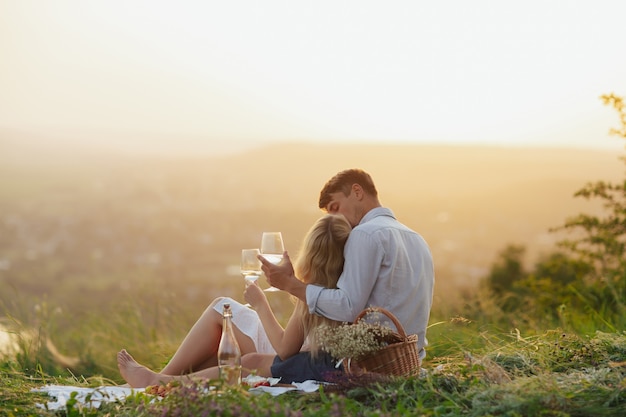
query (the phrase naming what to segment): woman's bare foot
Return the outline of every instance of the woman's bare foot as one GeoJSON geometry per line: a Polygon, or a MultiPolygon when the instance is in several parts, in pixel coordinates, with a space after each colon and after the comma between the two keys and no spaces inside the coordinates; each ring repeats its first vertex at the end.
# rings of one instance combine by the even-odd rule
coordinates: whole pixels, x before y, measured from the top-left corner
{"type": "Polygon", "coordinates": [[[161,375],[152,371],[151,370],[135,361],[133,357],[123,348],[117,355],[118,367],[123,378],[132,388],[144,388],[150,385],[156,385],[168,382],[175,378],[167,375],[161,375]]]}

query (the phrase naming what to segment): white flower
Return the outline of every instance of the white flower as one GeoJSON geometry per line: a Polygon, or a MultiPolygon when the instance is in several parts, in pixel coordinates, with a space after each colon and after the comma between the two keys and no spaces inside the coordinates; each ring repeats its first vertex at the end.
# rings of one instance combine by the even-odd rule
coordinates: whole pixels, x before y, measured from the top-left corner
{"type": "Polygon", "coordinates": [[[321,349],[325,351],[335,358],[339,359],[344,358],[359,358],[378,350],[390,343],[395,343],[397,340],[397,334],[387,327],[383,326],[378,323],[373,324],[361,321],[354,324],[345,323],[338,326],[333,326],[323,325],[316,329],[316,339],[321,349]]]}

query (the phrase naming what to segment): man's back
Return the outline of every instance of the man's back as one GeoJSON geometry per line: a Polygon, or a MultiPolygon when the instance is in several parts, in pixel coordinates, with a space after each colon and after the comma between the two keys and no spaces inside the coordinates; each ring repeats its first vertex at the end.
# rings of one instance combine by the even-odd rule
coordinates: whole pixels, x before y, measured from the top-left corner
{"type": "Polygon", "coordinates": [[[338,321],[353,321],[362,310],[368,307],[380,307],[394,313],[408,334],[418,334],[418,347],[423,348],[426,344],[425,334],[430,312],[434,282],[434,271],[431,253],[424,239],[417,233],[398,222],[388,208],[378,207],[368,212],[357,227],[353,229],[346,244],[344,270],[337,284],[337,290],[307,287],[307,300],[310,308],[317,313],[338,321]]]}
{"type": "Polygon", "coordinates": [[[351,313],[357,315],[363,308],[375,306],[383,308],[394,313],[408,334],[417,334],[420,348],[425,346],[425,334],[431,308],[434,283],[434,267],[431,252],[425,240],[416,232],[397,221],[390,210],[383,208],[378,208],[369,212],[352,232],[345,249],[346,261],[343,271],[353,279],[360,280],[364,291],[369,286],[371,290],[366,300],[357,300],[351,313]]]}

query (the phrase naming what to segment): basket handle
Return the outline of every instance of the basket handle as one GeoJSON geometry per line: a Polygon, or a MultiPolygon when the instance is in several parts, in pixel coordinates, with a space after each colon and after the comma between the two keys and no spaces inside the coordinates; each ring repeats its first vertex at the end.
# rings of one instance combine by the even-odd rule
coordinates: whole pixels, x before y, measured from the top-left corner
{"type": "Polygon", "coordinates": [[[369,307],[360,312],[354,321],[354,324],[358,323],[363,317],[369,313],[375,313],[373,312],[381,313],[388,317],[393,322],[402,338],[402,339],[407,340],[407,335],[403,327],[396,317],[392,313],[385,309],[380,307],[369,307]]]}

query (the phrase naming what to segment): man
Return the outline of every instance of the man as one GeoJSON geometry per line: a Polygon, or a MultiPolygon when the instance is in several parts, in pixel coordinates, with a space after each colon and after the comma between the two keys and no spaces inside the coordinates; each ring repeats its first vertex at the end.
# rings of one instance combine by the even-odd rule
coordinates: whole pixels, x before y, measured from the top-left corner
{"type": "Polygon", "coordinates": [[[419,234],[397,221],[391,210],[381,206],[376,188],[370,175],[359,169],[350,169],[338,173],[326,183],[320,193],[319,208],[331,214],[341,214],[346,217],[353,228],[344,250],[345,260],[343,272],[338,281],[336,289],[329,289],[310,284],[306,284],[296,278],[287,251],[281,264],[273,265],[260,256],[264,272],[270,285],[288,292],[306,302],[311,312],[339,321],[352,322],[361,311],[368,307],[381,307],[394,314],[408,334],[417,334],[420,359],[425,357],[426,331],[432,302],[434,283],[434,268],[431,252],[426,242],[419,234]]]}

